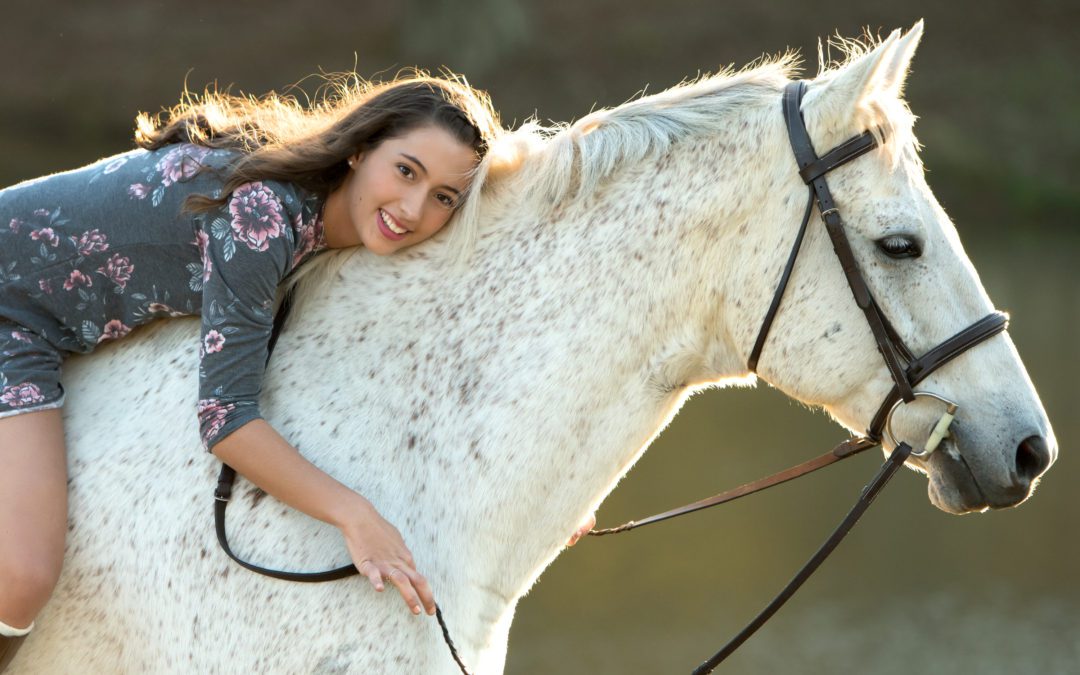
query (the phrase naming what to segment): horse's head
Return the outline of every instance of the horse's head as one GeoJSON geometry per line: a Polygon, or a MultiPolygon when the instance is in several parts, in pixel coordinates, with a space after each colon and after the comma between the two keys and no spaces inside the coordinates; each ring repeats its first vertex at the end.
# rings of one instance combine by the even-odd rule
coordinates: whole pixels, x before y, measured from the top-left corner
{"type": "MultiPolygon", "coordinates": [[[[927,186],[911,130],[912,118],[900,96],[908,66],[923,29],[920,23],[904,36],[897,33],[811,82],[801,106],[807,129],[819,156],[869,128],[884,133],[878,148],[826,174],[852,248],[873,296],[903,340],[917,357],[994,310],[960,243],[956,229],[927,186]]],[[[954,513],[1017,505],[1031,494],[1038,478],[1057,457],[1056,440],[1039,399],[1009,336],[1005,332],[985,341],[938,370],[915,388],[956,401],[960,407],[949,438],[927,460],[911,459],[908,464],[928,475],[930,499],[941,509],[954,513]]],[[[859,310],[822,224],[815,214],[758,366],[759,375],[797,399],[826,408],[840,423],[858,432],[865,430],[893,384],[863,313],[859,310]]],[[[796,231],[807,190],[797,175],[777,100],[772,131],[786,167],[768,201],[783,204],[782,211],[765,208],[760,226],[778,233],[763,248],[768,265],[767,286],[754,294],[758,326],[796,231]]],[[[899,408],[892,423],[897,438],[919,447],[943,411],[941,404],[926,397],[899,408]]]]}

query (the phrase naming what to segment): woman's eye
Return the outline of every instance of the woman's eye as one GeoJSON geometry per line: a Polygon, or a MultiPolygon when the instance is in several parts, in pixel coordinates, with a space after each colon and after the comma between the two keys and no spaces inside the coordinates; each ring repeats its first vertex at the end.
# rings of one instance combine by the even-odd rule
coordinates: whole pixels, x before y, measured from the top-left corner
{"type": "Polygon", "coordinates": [[[893,258],[899,259],[908,258],[915,258],[921,256],[921,248],[916,240],[911,237],[900,235],[893,235],[877,240],[876,243],[880,250],[887,255],[893,258]]]}
{"type": "Polygon", "coordinates": [[[456,204],[453,198],[445,194],[437,194],[436,197],[442,205],[448,208],[453,208],[456,204]]]}
{"type": "Polygon", "coordinates": [[[413,173],[412,169],[406,165],[402,164],[398,164],[397,167],[401,175],[405,177],[412,177],[413,173]]]}

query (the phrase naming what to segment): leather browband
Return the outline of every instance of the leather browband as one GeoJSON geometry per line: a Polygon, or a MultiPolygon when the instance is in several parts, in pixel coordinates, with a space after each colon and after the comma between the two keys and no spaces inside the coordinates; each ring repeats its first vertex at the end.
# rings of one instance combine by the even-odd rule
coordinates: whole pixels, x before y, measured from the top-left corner
{"type": "Polygon", "coordinates": [[[835,148],[824,156],[811,162],[800,169],[800,175],[805,184],[810,184],[818,178],[841,165],[866,153],[876,145],[876,140],[869,130],[860,135],[848,140],[835,148]]]}

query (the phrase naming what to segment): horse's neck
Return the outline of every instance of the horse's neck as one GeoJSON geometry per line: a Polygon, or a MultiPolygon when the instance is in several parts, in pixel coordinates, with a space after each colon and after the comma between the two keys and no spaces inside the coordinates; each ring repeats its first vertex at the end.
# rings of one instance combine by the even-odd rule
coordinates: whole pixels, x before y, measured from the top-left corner
{"type": "MultiPolygon", "coordinates": [[[[360,383],[349,395],[352,405],[315,406],[310,414],[332,415],[336,438],[348,440],[348,452],[321,446],[343,443],[314,435],[324,466],[383,505],[391,522],[431,521],[439,536],[428,562],[460,582],[488,589],[492,602],[513,604],[561,549],[582,518],[594,510],[672,416],[694,384],[736,374],[742,368],[724,329],[723,274],[701,274],[728,233],[689,222],[700,218],[677,180],[651,187],[614,185],[587,208],[566,209],[562,220],[497,229],[499,235],[483,238],[469,274],[445,278],[419,260],[377,260],[365,256],[343,270],[344,281],[329,300],[310,308],[301,325],[343,325],[342,315],[362,317],[342,332],[298,335],[303,369],[318,371],[312,387],[339,385],[321,396],[340,398],[340,382],[360,383]],[[405,501],[401,483],[411,485],[405,501]]],[[[738,214],[742,203],[733,195],[726,205],[738,214]]]]}

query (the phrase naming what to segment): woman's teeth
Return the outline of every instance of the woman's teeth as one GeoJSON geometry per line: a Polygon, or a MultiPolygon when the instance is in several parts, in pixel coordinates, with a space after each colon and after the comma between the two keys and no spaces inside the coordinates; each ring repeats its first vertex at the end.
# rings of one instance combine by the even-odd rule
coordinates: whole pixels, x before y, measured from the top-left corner
{"type": "Polygon", "coordinates": [[[399,235],[407,233],[409,231],[399,226],[393,218],[386,212],[380,209],[380,214],[383,221],[391,231],[399,235]]]}

